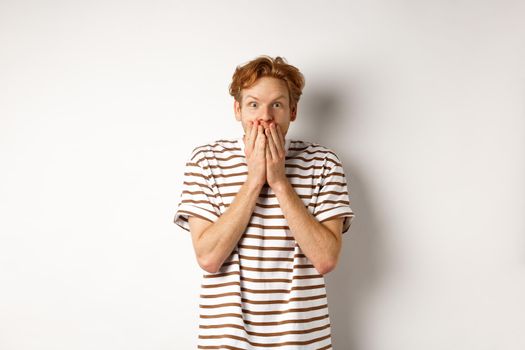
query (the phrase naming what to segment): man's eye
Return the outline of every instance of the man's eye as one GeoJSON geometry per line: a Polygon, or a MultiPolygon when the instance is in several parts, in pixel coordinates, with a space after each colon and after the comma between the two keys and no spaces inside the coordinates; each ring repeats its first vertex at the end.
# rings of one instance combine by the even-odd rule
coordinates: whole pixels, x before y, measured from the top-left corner
{"type": "Polygon", "coordinates": [[[275,105],[273,106],[279,107],[282,105],[278,102],[277,102],[273,104],[275,105]]]}
{"type": "Polygon", "coordinates": [[[250,102],[248,105],[251,107],[255,107],[256,106],[256,102],[250,102]]]}

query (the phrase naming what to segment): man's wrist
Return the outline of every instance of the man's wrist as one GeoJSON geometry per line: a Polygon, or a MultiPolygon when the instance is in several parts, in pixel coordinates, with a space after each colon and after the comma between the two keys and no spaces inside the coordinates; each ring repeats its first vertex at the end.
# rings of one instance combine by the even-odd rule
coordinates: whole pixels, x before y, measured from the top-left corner
{"type": "Polygon", "coordinates": [[[284,194],[292,188],[291,184],[290,183],[287,178],[286,179],[277,183],[273,184],[270,186],[275,194],[279,197],[280,196],[284,194]]]}
{"type": "Polygon", "coordinates": [[[254,181],[250,180],[250,178],[248,178],[244,184],[244,187],[250,192],[255,192],[258,194],[260,193],[264,184],[258,183],[254,181]]]}

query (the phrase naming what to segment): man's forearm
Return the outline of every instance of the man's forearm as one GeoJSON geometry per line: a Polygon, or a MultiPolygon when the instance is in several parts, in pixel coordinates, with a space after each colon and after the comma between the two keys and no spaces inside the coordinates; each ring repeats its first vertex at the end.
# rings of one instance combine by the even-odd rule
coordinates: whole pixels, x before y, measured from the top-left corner
{"type": "Polygon", "coordinates": [[[243,184],[226,211],[210,226],[203,232],[199,238],[198,243],[199,255],[204,256],[211,266],[216,267],[212,270],[218,270],[229,256],[238,242],[245,230],[250,220],[252,214],[255,208],[256,202],[261,190],[261,186],[253,185],[248,181],[243,184]]]}
{"type": "Polygon", "coordinates": [[[290,183],[287,181],[281,186],[273,188],[278,200],[283,213],[288,223],[289,228],[296,241],[304,253],[311,261],[318,271],[326,271],[336,264],[340,250],[340,245],[335,235],[317,220],[308,210],[290,183]]]}

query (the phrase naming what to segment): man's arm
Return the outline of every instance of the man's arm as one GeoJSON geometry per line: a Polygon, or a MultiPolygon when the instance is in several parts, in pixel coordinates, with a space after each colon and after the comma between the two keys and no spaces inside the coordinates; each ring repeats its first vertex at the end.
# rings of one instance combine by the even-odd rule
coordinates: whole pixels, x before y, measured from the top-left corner
{"type": "Polygon", "coordinates": [[[272,125],[265,131],[268,141],[266,149],[267,178],[270,186],[275,193],[292,234],[302,250],[321,274],[326,274],[335,268],[341,248],[343,219],[328,220],[322,224],[308,211],[290,183],[286,175],[285,162],[284,137],[279,126],[272,125]]]}
{"type": "Polygon", "coordinates": [[[281,186],[273,189],[275,193],[292,234],[304,253],[311,261],[320,274],[326,274],[334,269],[337,263],[341,249],[342,241],[342,236],[343,218],[337,218],[325,221],[321,223],[310,213],[289,182],[288,181],[281,186]]]}
{"type": "Polygon", "coordinates": [[[245,148],[248,171],[247,179],[226,211],[213,223],[192,216],[188,219],[194,248],[199,265],[205,270],[211,273],[217,272],[231,253],[241,237],[249,222],[256,205],[257,199],[266,180],[266,174],[265,151],[266,139],[264,135],[263,127],[256,123],[248,125],[245,136],[246,142],[245,148]]]}
{"type": "Polygon", "coordinates": [[[256,202],[260,192],[260,188],[245,182],[226,211],[213,223],[203,219],[193,216],[189,218],[190,231],[197,260],[201,268],[211,273],[217,272],[233,250],[246,228],[254,211],[256,202]]]}

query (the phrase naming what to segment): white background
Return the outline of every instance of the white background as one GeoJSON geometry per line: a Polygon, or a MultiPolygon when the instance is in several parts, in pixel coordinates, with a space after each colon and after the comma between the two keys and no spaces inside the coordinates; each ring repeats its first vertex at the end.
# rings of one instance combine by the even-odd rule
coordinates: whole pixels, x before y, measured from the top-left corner
{"type": "Polygon", "coordinates": [[[289,137],[318,142],[334,149],[346,168],[356,218],[345,240],[338,268],[326,276],[335,350],[520,350],[525,348],[525,137],[525,4],[521,1],[223,1],[0,1],[0,8],[0,350],[51,349],[193,349],[196,345],[200,275],[188,233],[171,222],[180,196],[184,163],[195,146],[220,138],[239,136],[242,130],[234,118],[228,86],[235,67],[262,54],[283,56],[303,71],[307,83],[289,137]]]}

